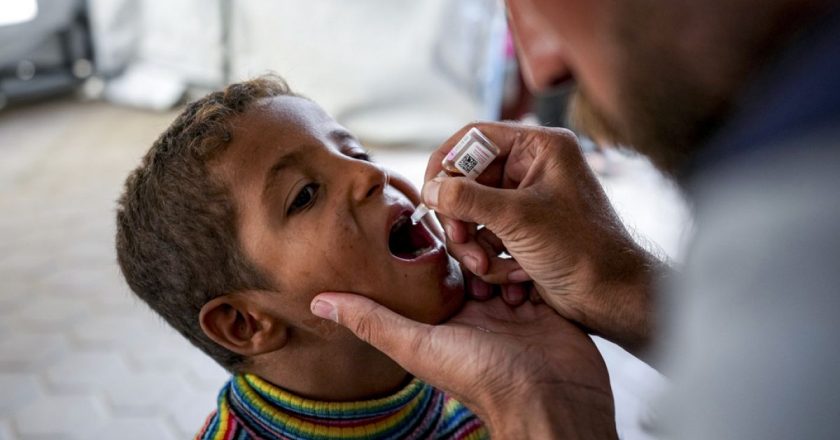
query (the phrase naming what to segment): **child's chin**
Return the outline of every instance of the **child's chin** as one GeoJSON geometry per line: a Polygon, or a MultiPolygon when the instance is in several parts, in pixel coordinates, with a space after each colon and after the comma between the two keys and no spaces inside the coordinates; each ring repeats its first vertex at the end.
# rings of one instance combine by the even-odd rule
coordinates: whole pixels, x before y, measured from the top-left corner
{"type": "Polygon", "coordinates": [[[450,256],[447,273],[442,277],[440,285],[441,305],[441,313],[435,323],[440,323],[450,318],[461,309],[465,300],[465,294],[463,276],[459,265],[455,259],[450,256]]]}

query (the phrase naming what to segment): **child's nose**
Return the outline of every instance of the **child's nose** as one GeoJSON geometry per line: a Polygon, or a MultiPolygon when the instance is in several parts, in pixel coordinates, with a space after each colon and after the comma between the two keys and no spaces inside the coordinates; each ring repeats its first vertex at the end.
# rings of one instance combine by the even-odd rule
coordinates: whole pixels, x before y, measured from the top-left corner
{"type": "Polygon", "coordinates": [[[354,200],[361,202],[383,192],[388,183],[389,178],[387,172],[378,165],[368,162],[358,162],[355,168],[355,173],[353,181],[352,196],[354,200]]]}

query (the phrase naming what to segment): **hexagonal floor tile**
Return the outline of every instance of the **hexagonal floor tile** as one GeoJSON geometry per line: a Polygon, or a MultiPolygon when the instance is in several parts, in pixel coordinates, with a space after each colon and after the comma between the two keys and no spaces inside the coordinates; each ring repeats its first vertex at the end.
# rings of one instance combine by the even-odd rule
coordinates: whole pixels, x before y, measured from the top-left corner
{"type": "Polygon", "coordinates": [[[3,281],[0,290],[0,316],[8,316],[15,313],[26,304],[27,301],[31,300],[33,293],[33,289],[32,282],[28,282],[23,280],[7,280],[3,281]]]}
{"type": "Polygon", "coordinates": [[[193,349],[187,361],[189,363],[191,373],[188,377],[191,384],[193,384],[200,390],[210,388],[220,388],[230,378],[230,373],[222,367],[206,354],[197,349],[193,349]]]}
{"type": "Polygon", "coordinates": [[[0,418],[0,440],[18,440],[18,437],[13,434],[10,424],[7,420],[1,419],[0,418]]]}
{"type": "Polygon", "coordinates": [[[51,334],[32,334],[17,328],[15,332],[10,334],[4,333],[0,338],[0,370],[9,372],[16,371],[32,371],[49,361],[60,356],[68,350],[67,342],[61,335],[51,334]]]}
{"type": "Polygon", "coordinates": [[[92,396],[85,395],[83,396],[49,396],[32,403],[21,408],[14,414],[12,420],[21,437],[34,437],[61,436],[82,439],[91,439],[96,432],[103,427],[107,418],[107,414],[103,404],[92,396]]]}
{"type": "Polygon", "coordinates": [[[76,324],[71,332],[72,340],[82,346],[100,347],[123,346],[127,345],[141,336],[145,340],[155,335],[149,335],[147,322],[135,314],[125,313],[114,313],[107,315],[95,315],[76,324]]]}
{"type": "Polygon", "coordinates": [[[7,318],[20,328],[36,330],[63,330],[70,324],[78,321],[91,312],[87,304],[71,298],[63,298],[52,295],[34,297],[18,310],[14,316],[7,318]]]}
{"type": "Polygon", "coordinates": [[[135,348],[135,346],[128,347],[124,352],[131,366],[142,370],[167,371],[171,371],[174,365],[186,371],[189,366],[189,359],[191,355],[191,351],[196,349],[184,338],[174,332],[167,336],[154,337],[154,343],[148,343],[148,338],[141,338],[139,342],[147,341],[142,350],[135,348]]]}
{"type": "Polygon", "coordinates": [[[37,249],[22,248],[18,248],[16,252],[4,255],[0,260],[0,275],[4,279],[26,277],[30,279],[36,279],[40,276],[47,273],[51,270],[54,260],[50,254],[37,249]]]}
{"type": "Polygon", "coordinates": [[[13,410],[42,397],[43,391],[35,375],[22,373],[4,373],[0,372],[0,406],[0,417],[10,414],[13,410]]]}
{"type": "Polygon", "coordinates": [[[202,426],[212,411],[216,409],[216,400],[218,391],[207,390],[203,392],[189,392],[178,395],[167,401],[167,406],[178,430],[185,436],[193,436],[202,426]]]}
{"type": "Polygon", "coordinates": [[[112,250],[108,257],[102,257],[106,264],[94,264],[75,259],[63,260],[61,268],[45,276],[39,280],[39,284],[46,289],[62,292],[62,295],[72,295],[76,297],[85,297],[108,293],[116,287],[121,287],[124,283],[113,261],[115,256],[112,250]]]}
{"type": "Polygon", "coordinates": [[[120,417],[110,420],[90,438],[97,439],[143,440],[153,439],[158,440],[174,440],[178,438],[174,433],[170,425],[161,418],[143,417],[120,417]]]}
{"type": "Polygon", "coordinates": [[[142,301],[131,293],[127,285],[120,285],[107,292],[101,292],[90,299],[89,304],[97,314],[123,313],[127,312],[134,313],[141,309],[148,308],[142,301]]]}
{"type": "Polygon", "coordinates": [[[165,407],[167,401],[171,399],[173,395],[178,395],[188,391],[183,375],[179,371],[174,373],[165,373],[151,372],[135,374],[120,381],[114,382],[104,389],[105,400],[114,413],[122,415],[152,415],[161,413],[161,408],[165,407]]]}
{"type": "Polygon", "coordinates": [[[77,392],[75,391],[90,392],[103,389],[118,381],[130,379],[131,373],[123,358],[119,354],[108,352],[75,352],[67,355],[46,370],[45,378],[49,387],[55,390],[77,392]]]}

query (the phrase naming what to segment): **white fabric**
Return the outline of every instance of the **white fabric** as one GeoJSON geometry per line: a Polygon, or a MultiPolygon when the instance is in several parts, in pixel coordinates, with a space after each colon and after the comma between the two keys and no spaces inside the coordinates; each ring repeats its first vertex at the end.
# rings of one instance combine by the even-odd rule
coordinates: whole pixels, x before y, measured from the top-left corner
{"type": "Polygon", "coordinates": [[[133,63],[143,64],[152,69],[165,69],[174,77],[188,84],[206,87],[217,87],[223,83],[222,62],[223,58],[221,0],[88,0],[89,12],[98,72],[107,75],[119,73],[133,63]]]}
{"type": "Polygon", "coordinates": [[[698,440],[719,439],[835,439],[840,431],[840,383],[836,378],[840,361],[837,339],[840,334],[840,236],[838,232],[840,173],[840,136],[836,135],[803,139],[780,153],[743,155],[736,163],[706,175],[697,187],[696,242],[686,262],[686,273],[676,285],[667,312],[670,344],[661,351],[667,354],[666,375],[673,379],[673,387],[662,407],[662,419],[674,438],[698,440]]]}
{"type": "Polygon", "coordinates": [[[286,78],[294,89],[316,101],[364,140],[373,144],[407,144],[433,147],[470,120],[489,116],[482,104],[496,98],[489,89],[491,72],[501,71],[500,62],[503,51],[504,21],[502,8],[497,0],[429,0],[408,2],[388,0],[356,0],[349,2],[330,0],[291,0],[267,2],[256,0],[233,0],[231,60],[233,79],[239,80],[272,70],[286,78]]]}

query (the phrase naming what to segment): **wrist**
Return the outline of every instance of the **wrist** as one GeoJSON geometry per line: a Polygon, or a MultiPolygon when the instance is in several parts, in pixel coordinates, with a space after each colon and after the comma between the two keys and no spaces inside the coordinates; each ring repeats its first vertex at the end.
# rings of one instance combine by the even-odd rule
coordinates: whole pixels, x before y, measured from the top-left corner
{"type": "Polygon", "coordinates": [[[578,385],[563,382],[558,386],[546,384],[530,393],[517,396],[509,395],[492,404],[484,419],[492,438],[539,438],[586,439],[598,440],[607,439],[617,439],[613,399],[611,395],[578,385]]]}
{"type": "Polygon", "coordinates": [[[594,287],[593,297],[601,299],[599,308],[589,315],[583,324],[595,333],[617,344],[637,357],[643,357],[650,347],[655,331],[654,296],[661,278],[667,271],[667,266],[647,252],[639,248],[626,254],[626,258],[619,262],[614,261],[606,265],[597,278],[601,280],[594,287]]]}

